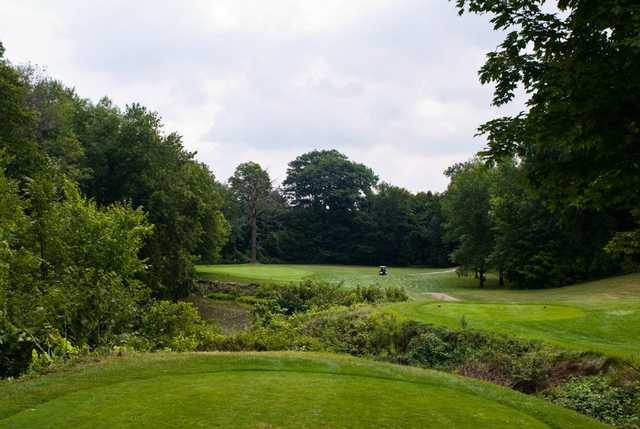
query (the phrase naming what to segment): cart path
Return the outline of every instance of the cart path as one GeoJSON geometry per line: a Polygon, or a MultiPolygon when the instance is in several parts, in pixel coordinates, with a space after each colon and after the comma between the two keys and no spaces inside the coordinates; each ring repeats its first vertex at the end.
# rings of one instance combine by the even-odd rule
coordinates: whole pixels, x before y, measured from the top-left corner
{"type": "Polygon", "coordinates": [[[461,300],[445,293],[437,293],[433,292],[435,293],[426,293],[426,295],[428,295],[432,298],[436,300],[447,301],[459,301],[461,300]]]}
{"type": "Polygon", "coordinates": [[[432,272],[418,273],[413,274],[409,274],[409,275],[414,276],[423,276],[436,275],[448,273],[455,272],[456,269],[454,268],[446,270],[432,272]]]}

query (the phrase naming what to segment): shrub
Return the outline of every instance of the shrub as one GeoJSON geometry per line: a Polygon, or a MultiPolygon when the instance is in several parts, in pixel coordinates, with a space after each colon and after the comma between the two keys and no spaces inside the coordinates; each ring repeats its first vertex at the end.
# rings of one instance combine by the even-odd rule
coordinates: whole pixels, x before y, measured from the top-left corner
{"type": "Polygon", "coordinates": [[[37,372],[41,372],[56,364],[60,364],[70,358],[79,354],[79,349],[72,344],[67,338],[62,337],[56,329],[52,329],[48,334],[44,344],[39,345],[39,351],[34,348],[31,353],[31,360],[29,366],[29,370],[37,372]]]}
{"type": "Polygon", "coordinates": [[[408,296],[404,288],[398,287],[389,287],[385,289],[385,302],[403,302],[408,300],[408,296]]]}
{"type": "Polygon", "coordinates": [[[365,303],[375,303],[382,302],[385,297],[385,291],[379,287],[371,285],[370,286],[362,287],[358,286],[355,293],[357,302],[365,303]]]}
{"type": "Polygon", "coordinates": [[[410,363],[424,365],[431,367],[438,367],[446,365],[451,360],[451,349],[448,344],[433,332],[423,332],[412,339],[409,345],[407,355],[410,363]]]}
{"type": "MultiPolygon", "coordinates": [[[[358,303],[364,303],[373,304],[381,302],[389,302],[406,301],[408,297],[404,289],[396,287],[382,288],[375,286],[359,287],[350,289],[345,287],[341,284],[321,282],[308,280],[295,284],[273,285],[261,285],[256,292],[257,301],[264,303],[268,301],[273,303],[271,311],[278,312],[288,315],[304,312],[314,309],[326,309],[332,306],[351,306],[358,303]]],[[[238,301],[252,303],[249,296],[241,297],[238,301]]]]}
{"type": "Polygon", "coordinates": [[[238,296],[235,294],[224,292],[212,292],[207,295],[208,298],[214,300],[219,300],[226,301],[235,300],[238,296]]]}
{"type": "Polygon", "coordinates": [[[0,315],[0,378],[9,377],[14,377],[27,370],[30,361],[32,350],[36,347],[31,336],[27,332],[16,327],[0,315]]]}
{"type": "Polygon", "coordinates": [[[200,317],[196,309],[192,304],[183,302],[175,303],[168,301],[154,301],[142,315],[140,331],[141,336],[148,340],[151,350],[168,349],[175,351],[188,351],[198,349],[202,343],[208,343],[212,337],[218,334],[217,330],[203,321],[200,317]]]}
{"type": "Polygon", "coordinates": [[[547,398],[560,405],[590,416],[619,427],[630,428],[640,428],[640,392],[638,386],[617,386],[611,383],[609,379],[603,376],[589,376],[591,377],[571,378],[567,383],[557,386],[544,394],[547,398]]]}

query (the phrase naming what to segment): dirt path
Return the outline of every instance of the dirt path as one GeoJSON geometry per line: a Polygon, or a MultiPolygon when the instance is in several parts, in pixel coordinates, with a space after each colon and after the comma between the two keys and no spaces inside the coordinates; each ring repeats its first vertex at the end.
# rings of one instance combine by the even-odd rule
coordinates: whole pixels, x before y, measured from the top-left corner
{"type": "Polygon", "coordinates": [[[444,301],[459,301],[461,300],[445,293],[427,293],[425,294],[430,296],[434,299],[444,301]]]}
{"type": "Polygon", "coordinates": [[[420,273],[410,274],[408,275],[415,276],[425,276],[443,274],[448,273],[455,272],[455,268],[451,269],[445,270],[442,271],[430,272],[420,273]]]}

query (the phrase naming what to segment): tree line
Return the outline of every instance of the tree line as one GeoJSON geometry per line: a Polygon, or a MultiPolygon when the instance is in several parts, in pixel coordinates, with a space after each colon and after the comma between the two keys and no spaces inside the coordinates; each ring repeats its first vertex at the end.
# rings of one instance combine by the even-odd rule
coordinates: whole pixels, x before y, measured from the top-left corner
{"type": "Polygon", "coordinates": [[[224,188],[226,195],[223,211],[232,226],[231,238],[221,253],[225,262],[255,262],[257,257],[261,262],[290,262],[383,265],[413,265],[448,266],[451,244],[445,242],[443,229],[442,194],[428,192],[412,193],[402,188],[379,181],[374,172],[363,164],[352,161],[336,150],[316,150],[301,155],[288,164],[287,176],[281,187],[274,188],[267,171],[255,162],[241,164],[224,188]]]}
{"type": "Polygon", "coordinates": [[[164,134],[159,116],[136,103],[121,110],[106,98],[94,103],[77,95],[74,90],[30,67],[16,67],[4,59],[4,48],[0,46],[0,376],[19,374],[28,364],[75,352],[77,345],[91,349],[119,344],[129,338],[145,338],[146,348],[162,347],[160,341],[153,341],[144,333],[154,326],[197,318],[193,308],[159,299],[175,300],[190,293],[195,276],[194,262],[216,260],[229,235],[229,227],[221,211],[223,201],[220,186],[209,169],[184,148],[179,134],[164,134]],[[163,308],[164,318],[148,319],[163,308]]]}

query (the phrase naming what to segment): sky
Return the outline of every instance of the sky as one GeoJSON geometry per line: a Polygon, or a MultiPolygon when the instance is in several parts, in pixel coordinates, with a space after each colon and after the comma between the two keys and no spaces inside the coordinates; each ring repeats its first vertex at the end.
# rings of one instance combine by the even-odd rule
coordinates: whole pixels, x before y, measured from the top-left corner
{"type": "Polygon", "coordinates": [[[480,85],[477,73],[487,53],[500,44],[501,34],[493,31],[487,17],[460,15],[448,0],[330,0],[74,1],[1,0],[0,5],[0,38],[6,49],[6,57],[15,64],[29,63],[45,67],[47,74],[75,88],[79,95],[95,101],[106,95],[121,107],[136,101],[161,114],[167,132],[176,131],[184,137],[185,148],[198,153],[197,158],[208,165],[219,180],[226,181],[240,162],[253,161],[260,163],[277,183],[285,179],[287,163],[302,153],[316,149],[337,149],[353,160],[370,166],[383,181],[415,191],[444,191],[448,181],[442,172],[451,164],[468,159],[485,145],[482,137],[474,137],[477,127],[486,120],[522,109],[518,104],[499,109],[490,106],[492,87],[480,85]]]}

